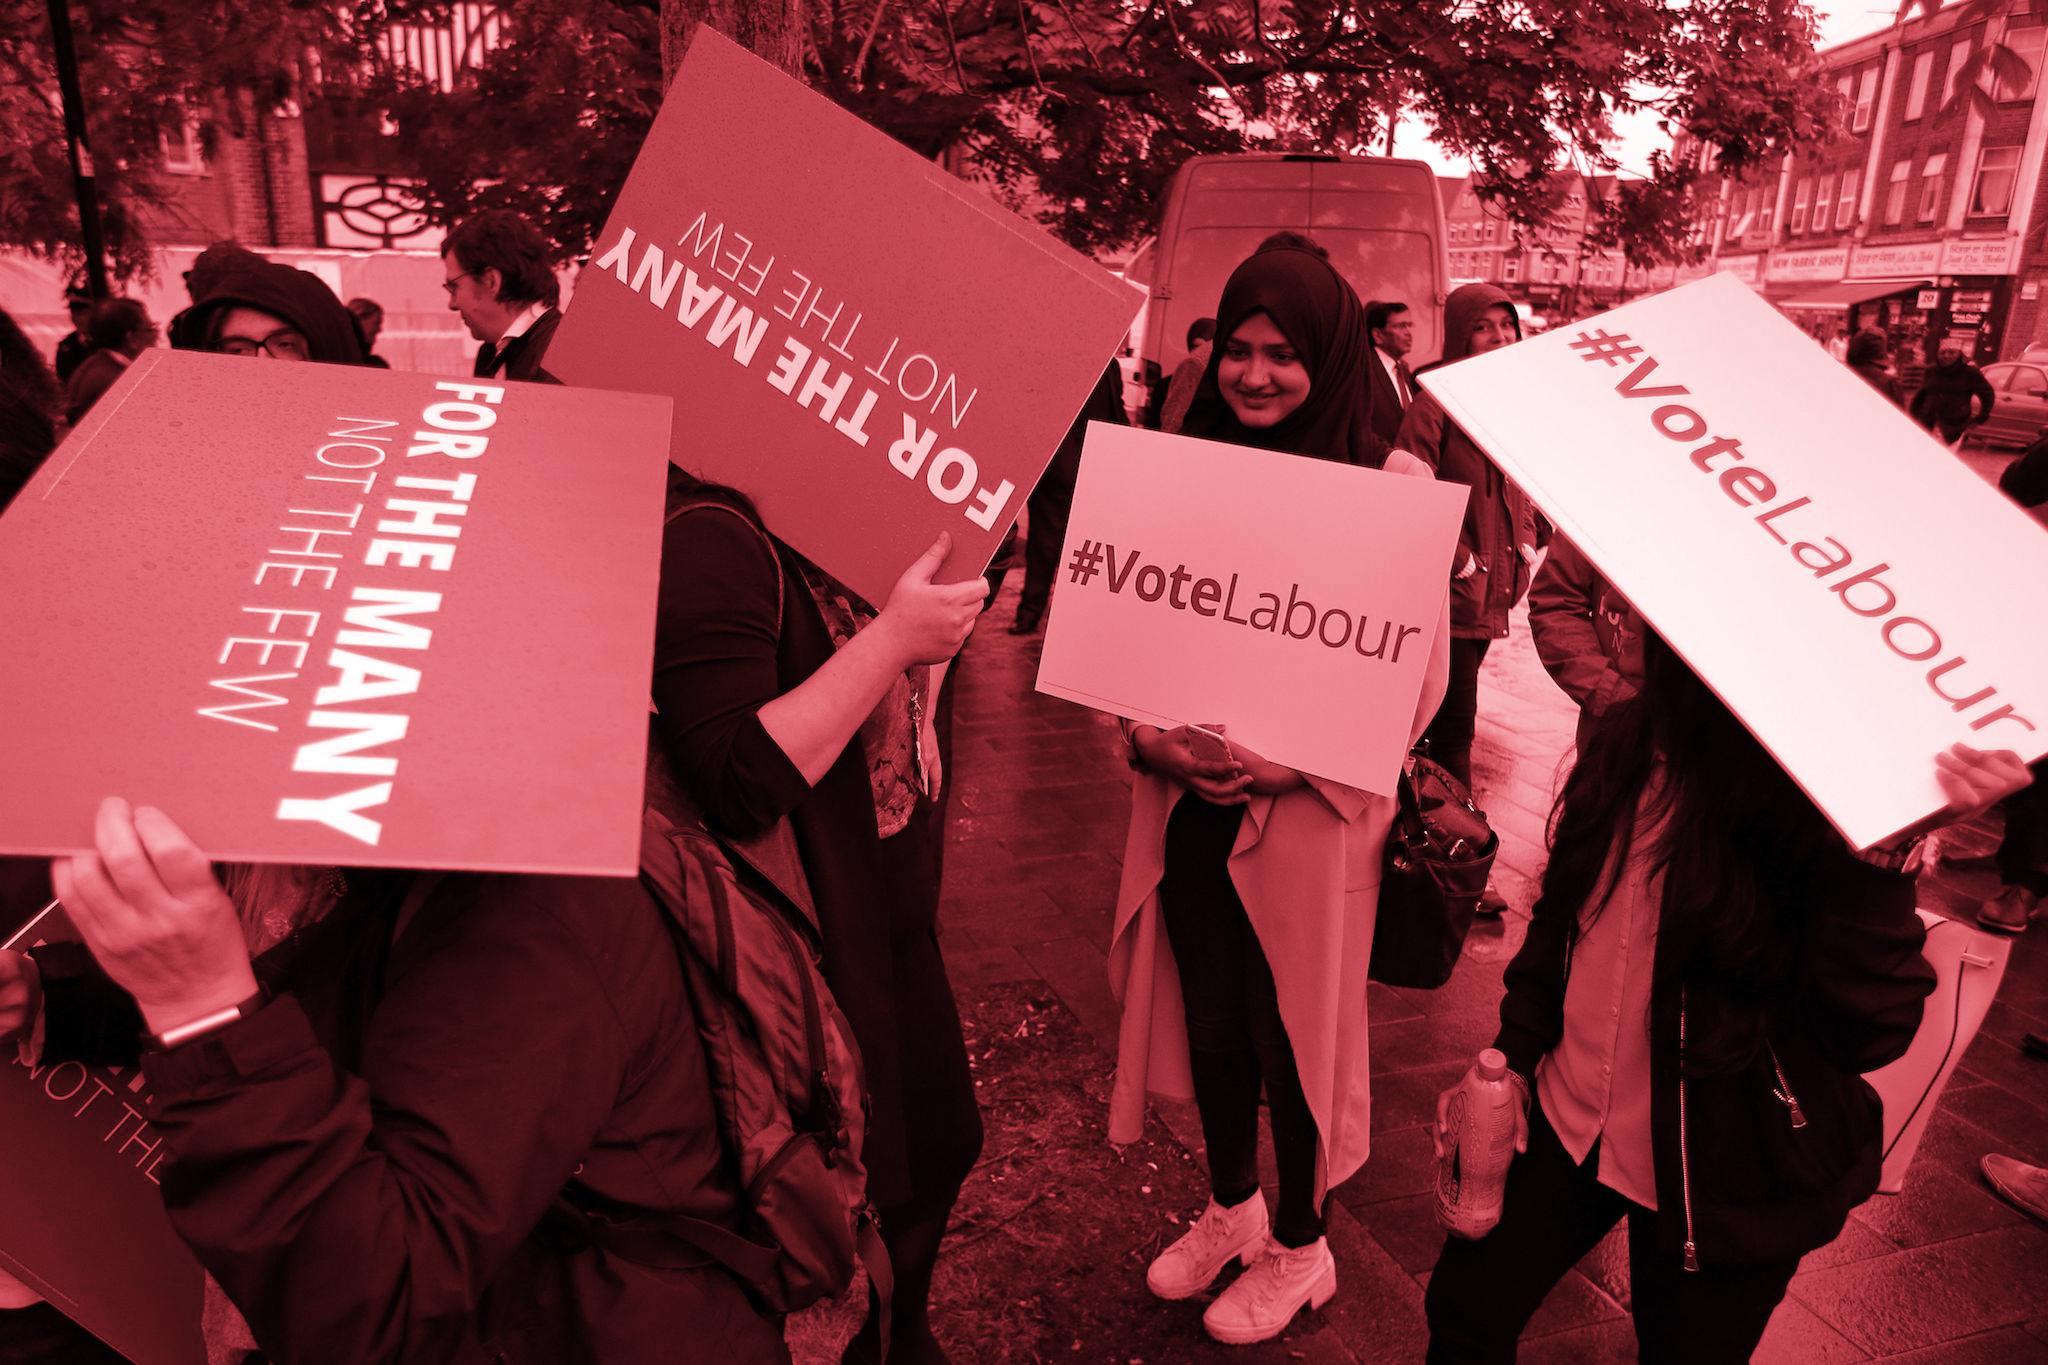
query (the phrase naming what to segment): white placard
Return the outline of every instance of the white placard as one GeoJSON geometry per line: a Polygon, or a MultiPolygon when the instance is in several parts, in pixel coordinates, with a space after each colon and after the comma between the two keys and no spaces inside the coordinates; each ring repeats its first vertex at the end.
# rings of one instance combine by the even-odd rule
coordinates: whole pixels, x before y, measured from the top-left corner
{"type": "Polygon", "coordinates": [[[1168,729],[1181,723],[1223,724],[1230,738],[1269,760],[1382,795],[1392,795],[1443,605],[1451,560],[1468,493],[1462,485],[1131,428],[1090,424],[1038,678],[1039,691],[1168,729]]]}
{"type": "Polygon", "coordinates": [[[2048,542],[2039,525],[1738,281],[1716,276],[1420,377],[1423,384],[1713,687],[1856,847],[1877,843],[1943,806],[1932,757],[1955,742],[2016,750],[2030,761],[2048,751],[2048,542]]]}

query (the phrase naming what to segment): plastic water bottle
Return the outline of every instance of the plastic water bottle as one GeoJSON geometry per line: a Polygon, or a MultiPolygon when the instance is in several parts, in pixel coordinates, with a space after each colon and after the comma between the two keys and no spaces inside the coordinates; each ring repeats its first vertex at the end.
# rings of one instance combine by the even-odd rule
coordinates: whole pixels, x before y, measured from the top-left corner
{"type": "Polygon", "coordinates": [[[1449,1102],[1443,1156],[1437,1171],[1436,1202],[1438,1222],[1454,1235],[1475,1240],[1489,1233],[1501,1216],[1508,1169],[1514,1153],[1515,1120],[1520,1104],[1503,1052],[1489,1047],[1480,1052],[1476,1063],[1449,1102]]]}

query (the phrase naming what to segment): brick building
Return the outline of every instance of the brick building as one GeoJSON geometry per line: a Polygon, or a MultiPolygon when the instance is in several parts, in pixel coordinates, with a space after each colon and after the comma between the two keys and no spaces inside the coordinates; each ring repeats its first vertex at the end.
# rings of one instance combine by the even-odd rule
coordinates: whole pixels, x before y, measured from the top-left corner
{"type": "MultiPolygon", "coordinates": [[[[476,345],[446,306],[438,254],[443,231],[429,224],[389,154],[377,109],[358,101],[318,97],[305,104],[263,109],[246,94],[233,107],[223,94],[164,135],[166,157],[155,179],[161,203],[137,207],[137,215],[154,247],[153,278],[129,282],[124,291],[141,299],[160,323],[187,303],[181,277],[195,255],[214,241],[232,240],[321,277],[342,298],[371,296],[386,308],[385,330],[377,349],[396,366],[464,371],[476,345]],[[202,145],[201,121],[213,129],[210,149],[202,145]]],[[[385,60],[448,87],[493,43],[498,22],[491,3],[456,4],[445,24],[396,26],[383,38],[385,60]]],[[[0,253],[0,303],[48,348],[70,328],[62,306],[63,271],[21,252],[0,253]]]]}
{"type": "Polygon", "coordinates": [[[1487,205],[1474,191],[1469,178],[1440,176],[1438,182],[1445,215],[1450,274],[1456,282],[1491,282],[1551,322],[1602,310],[1654,289],[1668,287],[1681,276],[1669,267],[1649,272],[1630,266],[1621,253],[1594,249],[1585,242],[1588,217],[1613,190],[1616,177],[1565,175],[1560,186],[1562,206],[1555,220],[1538,231],[1517,230],[1498,209],[1487,205]]]}
{"type": "Polygon", "coordinates": [[[1739,275],[1819,338],[1873,324],[1891,335],[1898,361],[1910,378],[1942,338],[1953,337],[1980,363],[2016,355],[2048,329],[2039,295],[2048,260],[2042,237],[2048,206],[2041,165],[2048,142],[2048,99],[2041,98],[2048,29],[2017,0],[1989,20],[1968,22],[1960,5],[1923,15],[1821,53],[1822,72],[1843,98],[1847,112],[1843,132],[1830,146],[1787,159],[1771,174],[1724,182],[1711,230],[1714,268],[1739,275]],[[1976,82],[1987,99],[1955,98],[1971,57],[1989,43],[2021,58],[2026,74],[2006,60],[1986,65],[1976,82]]]}

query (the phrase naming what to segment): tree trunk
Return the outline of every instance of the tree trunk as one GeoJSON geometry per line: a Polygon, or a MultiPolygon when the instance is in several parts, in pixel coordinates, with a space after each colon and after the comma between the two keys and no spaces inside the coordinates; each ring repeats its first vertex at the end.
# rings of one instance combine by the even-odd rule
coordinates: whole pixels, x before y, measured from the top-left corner
{"type": "Polygon", "coordinates": [[[661,0],[660,25],[664,89],[673,77],[687,47],[689,35],[697,23],[704,22],[791,75],[801,77],[803,37],[801,0],[661,0]]]}

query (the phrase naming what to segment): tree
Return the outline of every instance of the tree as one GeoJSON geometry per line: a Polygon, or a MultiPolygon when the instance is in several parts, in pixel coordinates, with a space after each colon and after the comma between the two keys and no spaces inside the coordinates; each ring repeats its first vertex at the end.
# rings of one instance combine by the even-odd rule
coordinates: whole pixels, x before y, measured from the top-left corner
{"type": "MultiPolygon", "coordinates": [[[[239,130],[268,109],[304,96],[322,64],[344,71],[367,47],[377,21],[376,12],[282,0],[71,0],[90,143],[113,270],[122,278],[148,269],[148,245],[139,226],[140,211],[159,201],[152,176],[164,160],[166,137],[181,137],[188,119],[198,124],[202,145],[214,146],[224,125],[239,130]]],[[[48,258],[77,260],[82,252],[44,0],[0,0],[0,241],[48,258]]]]}

